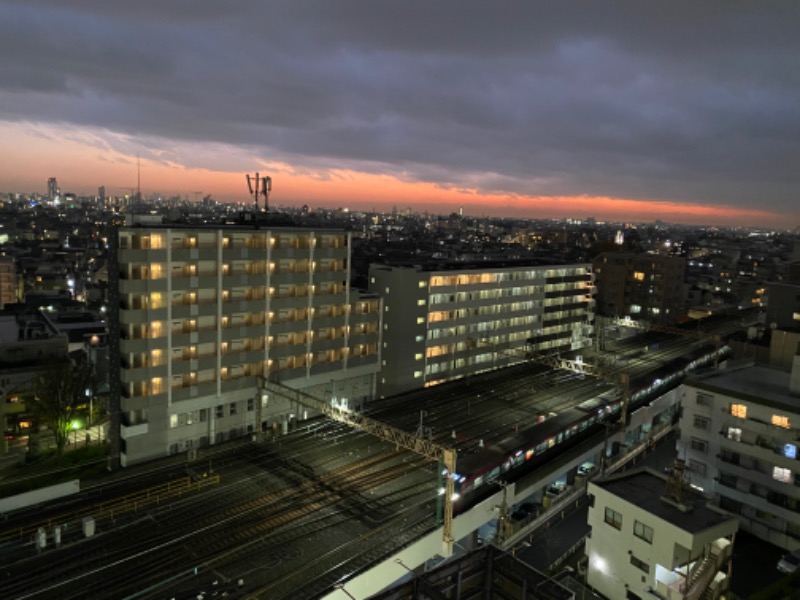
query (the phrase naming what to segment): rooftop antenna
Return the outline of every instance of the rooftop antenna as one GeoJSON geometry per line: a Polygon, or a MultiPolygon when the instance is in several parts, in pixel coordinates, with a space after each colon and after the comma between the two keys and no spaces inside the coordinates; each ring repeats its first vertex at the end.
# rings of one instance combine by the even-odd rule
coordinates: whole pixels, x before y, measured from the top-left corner
{"type": "Polygon", "coordinates": [[[269,212],[268,197],[271,190],[271,177],[267,176],[261,177],[257,172],[253,178],[250,174],[246,175],[250,195],[253,195],[255,202],[255,211],[259,213],[258,202],[259,195],[264,196],[264,212],[269,212]]]}

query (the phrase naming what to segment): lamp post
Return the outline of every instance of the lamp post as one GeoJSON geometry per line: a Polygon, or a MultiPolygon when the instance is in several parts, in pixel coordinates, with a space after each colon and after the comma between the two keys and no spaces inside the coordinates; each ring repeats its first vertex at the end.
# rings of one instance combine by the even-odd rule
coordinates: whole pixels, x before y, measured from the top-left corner
{"type": "Polygon", "coordinates": [[[76,420],[75,420],[71,422],[71,428],[73,432],[73,442],[76,447],[77,447],[77,431],[80,427],[80,422],[76,420]]]}

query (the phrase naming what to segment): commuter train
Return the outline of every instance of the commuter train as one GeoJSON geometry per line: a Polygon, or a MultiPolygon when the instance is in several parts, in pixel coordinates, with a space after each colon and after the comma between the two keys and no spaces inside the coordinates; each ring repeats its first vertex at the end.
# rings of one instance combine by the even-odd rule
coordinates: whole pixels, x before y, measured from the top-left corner
{"type": "MultiPolygon", "coordinates": [[[[605,423],[613,424],[618,421],[622,403],[618,390],[611,390],[548,418],[541,417],[538,422],[522,431],[497,442],[489,444],[473,453],[459,452],[456,467],[454,496],[456,512],[462,511],[496,492],[498,487],[490,484],[495,481],[511,481],[533,470],[584,440],[603,430],[605,423]]],[[[635,378],[630,383],[629,413],[650,401],[657,394],[662,394],[678,385],[689,370],[708,364],[717,356],[726,356],[729,352],[727,346],[712,352],[698,348],[689,351],[686,356],[672,360],[656,370],[635,378]]]]}

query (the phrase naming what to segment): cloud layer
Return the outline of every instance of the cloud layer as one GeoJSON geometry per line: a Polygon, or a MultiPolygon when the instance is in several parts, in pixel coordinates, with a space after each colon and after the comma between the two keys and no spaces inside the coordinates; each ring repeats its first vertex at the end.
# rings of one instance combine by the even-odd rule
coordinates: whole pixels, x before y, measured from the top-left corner
{"type": "Polygon", "coordinates": [[[223,3],[180,0],[116,3],[91,0],[36,2],[3,0],[0,10],[0,121],[91,127],[94,145],[168,164],[222,171],[250,169],[213,148],[238,147],[257,162],[286,164],[315,173],[344,169],[496,194],[540,196],[601,196],[712,204],[796,214],[800,156],[800,9],[795,2],[762,2],[748,5],[728,2],[429,2],[422,0],[363,2],[340,0],[223,3]]]}

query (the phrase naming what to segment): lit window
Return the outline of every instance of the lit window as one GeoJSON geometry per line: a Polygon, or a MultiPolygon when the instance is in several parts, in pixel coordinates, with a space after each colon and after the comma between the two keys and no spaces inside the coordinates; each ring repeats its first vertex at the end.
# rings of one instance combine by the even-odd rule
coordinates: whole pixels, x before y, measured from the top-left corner
{"type": "Polygon", "coordinates": [[[621,529],[622,519],[622,514],[610,508],[605,508],[605,523],[606,523],[619,530],[621,529]]]}
{"type": "Polygon", "coordinates": [[[792,483],[792,476],[791,471],[787,468],[776,467],[773,468],[773,479],[785,483],[792,483]]]}
{"type": "Polygon", "coordinates": [[[423,317],[418,317],[417,320],[417,324],[424,324],[425,322],[425,318],[423,317]]]}
{"type": "Polygon", "coordinates": [[[788,416],[772,415],[771,420],[772,425],[779,427],[786,428],[790,428],[788,416]]]}
{"type": "Polygon", "coordinates": [[[423,354],[421,353],[416,353],[415,356],[415,360],[422,360],[423,358],[423,354]]]}
{"type": "Polygon", "coordinates": [[[427,283],[426,281],[419,281],[418,284],[419,288],[422,288],[426,287],[427,283]]]}
{"type": "Polygon", "coordinates": [[[644,281],[645,277],[645,276],[644,272],[640,272],[636,271],[638,272],[634,272],[633,276],[634,280],[640,281],[644,281]]]}
{"type": "Polygon", "coordinates": [[[417,305],[420,306],[424,306],[426,302],[425,299],[420,299],[417,301],[417,305]]]}
{"type": "Polygon", "coordinates": [[[415,341],[418,342],[423,342],[424,340],[424,336],[422,335],[418,335],[415,337],[415,341]]]}
{"type": "Polygon", "coordinates": [[[634,526],[634,535],[639,538],[651,544],[652,544],[653,540],[653,529],[650,527],[638,521],[635,521],[634,526]]]}
{"type": "Polygon", "coordinates": [[[414,374],[414,378],[419,378],[423,376],[423,372],[421,371],[415,371],[414,374]]]}
{"type": "Polygon", "coordinates": [[[792,444],[785,444],[783,448],[783,455],[787,458],[792,459],[796,459],[797,455],[797,449],[796,445],[792,444]]]}
{"type": "Polygon", "coordinates": [[[746,418],[747,414],[747,409],[746,405],[740,404],[731,404],[731,415],[742,419],[746,418]]]}
{"type": "Polygon", "coordinates": [[[741,428],[729,427],[727,434],[727,438],[734,441],[739,442],[741,441],[742,432],[741,428]]]}
{"type": "Polygon", "coordinates": [[[630,308],[630,313],[632,314],[636,314],[641,312],[641,306],[636,304],[632,304],[630,308]]]}
{"type": "Polygon", "coordinates": [[[170,416],[170,428],[174,428],[178,426],[178,415],[174,414],[170,416]]]}

